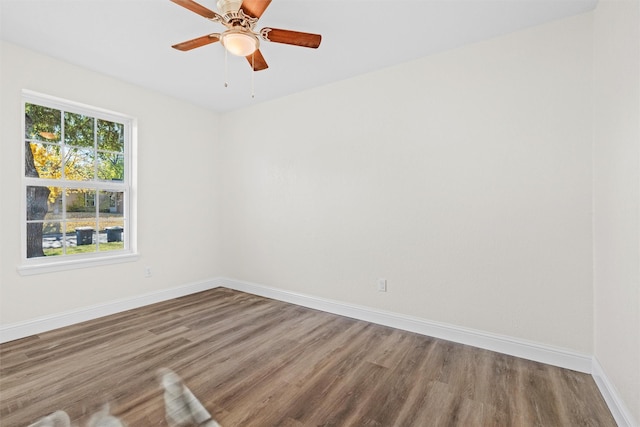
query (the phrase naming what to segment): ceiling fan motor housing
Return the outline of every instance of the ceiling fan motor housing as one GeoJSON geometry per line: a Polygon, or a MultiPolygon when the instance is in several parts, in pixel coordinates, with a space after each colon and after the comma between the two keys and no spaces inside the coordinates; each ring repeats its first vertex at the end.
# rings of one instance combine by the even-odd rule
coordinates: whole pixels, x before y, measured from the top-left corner
{"type": "Polygon", "coordinates": [[[242,0],[217,0],[217,8],[219,12],[225,19],[228,23],[232,19],[238,17],[238,12],[242,4],[242,0]]]}

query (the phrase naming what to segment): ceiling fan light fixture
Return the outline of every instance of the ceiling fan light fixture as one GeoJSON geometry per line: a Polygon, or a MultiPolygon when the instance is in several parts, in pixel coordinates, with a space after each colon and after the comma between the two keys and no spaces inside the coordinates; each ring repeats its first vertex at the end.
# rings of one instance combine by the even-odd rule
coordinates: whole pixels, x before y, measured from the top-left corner
{"type": "Polygon", "coordinates": [[[253,34],[245,30],[231,29],[224,32],[221,37],[221,42],[228,52],[234,55],[246,57],[246,56],[250,55],[258,49],[259,45],[259,39],[253,34]]]}

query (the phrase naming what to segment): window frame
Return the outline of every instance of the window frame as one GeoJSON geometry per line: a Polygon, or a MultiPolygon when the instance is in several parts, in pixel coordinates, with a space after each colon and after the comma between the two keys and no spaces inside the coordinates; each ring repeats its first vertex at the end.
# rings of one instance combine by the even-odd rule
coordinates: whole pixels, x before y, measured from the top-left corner
{"type": "MultiPolygon", "coordinates": [[[[18,272],[22,275],[28,275],[134,261],[138,259],[137,246],[137,224],[136,217],[137,199],[136,182],[137,120],[131,116],[97,107],[23,89],[21,100],[21,177],[21,213],[20,217],[21,231],[20,257],[21,263],[18,267],[18,272]],[[25,116],[27,103],[60,110],[64,112],[89,116],[95,119],[100,119],[124,124],[124,180],[116,182],[102,181],[96,177],[90,181],[81,181],[28,177],[25,173],[26,150],[25,137],[25,116]],[[40,186],[70,188],[86,188],[96,190],[123,192],[123,208],[126,227],[123,231],[124,248],[105,252],[98,251],[90,253],[27,258],[27,189],[31,186],[40,186]]],[[[61,147],[65,141],[61,141],[61,147]]]]}

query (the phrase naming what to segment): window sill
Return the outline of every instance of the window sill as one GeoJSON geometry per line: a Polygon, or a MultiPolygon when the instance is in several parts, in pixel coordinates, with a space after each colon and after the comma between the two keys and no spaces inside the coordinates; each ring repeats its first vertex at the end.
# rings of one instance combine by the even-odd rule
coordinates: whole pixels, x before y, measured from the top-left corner
{"type": "Polygon", "coordinates": [[[87,258],[49,262],[45,263],[23,264],[17,268],[19,274],[24,276],[42,274],[98,266],[109,265],[128,262],[133,262],[139,259],[139,253],[126,253],[109,256],[102,256],[98,258],[87,258]]]}

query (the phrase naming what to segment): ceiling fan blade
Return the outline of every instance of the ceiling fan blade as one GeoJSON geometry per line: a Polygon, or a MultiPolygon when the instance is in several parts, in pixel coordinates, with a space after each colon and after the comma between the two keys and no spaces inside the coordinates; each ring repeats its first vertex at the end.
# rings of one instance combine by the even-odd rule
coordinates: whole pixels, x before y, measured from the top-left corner
{"type": "Polygon", "coordinates": [[[245,57],[253,68],[253,71],[259,71],[269,68],[267,63],[259,49],[252,54],[245,57]]]}
{"type": "Polygon", "coordinates": [[[266,27],[262,29],[260,33],[261,37],[268,41],[311,48],[318,48],[321,42],[322,36],[318,34],[314,34],[266,27]]]}
{"type": "Polygon", "coordinates": [[[219,14],[207,8],[192,0],[170,0],[173,2],[183,7],[204,17],[208,19],[218,20],[221,18],[219,14]]]}
{"type": "Polygon", "coordinates": [[[253,18],[260,18],[264,12],[271,2],[271,0],[243,0],[241,8],[245,14],[253,18]]]}
{"type": "Polygon", "coordinates": [[[214,33],[180,43],[173,45],[172,47],[178,50],[182,51],[186,51],[209,44],[216,42],[220,40],[220,34],[214,33]]]}

